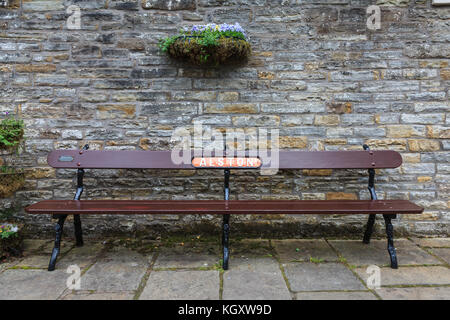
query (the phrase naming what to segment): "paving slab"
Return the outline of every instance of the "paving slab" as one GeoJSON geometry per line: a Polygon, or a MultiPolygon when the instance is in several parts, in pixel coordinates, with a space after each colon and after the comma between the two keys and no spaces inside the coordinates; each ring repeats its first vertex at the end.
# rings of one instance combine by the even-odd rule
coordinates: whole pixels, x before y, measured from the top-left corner
{"type": "Polygon", "coordinates": [[[14,265],[14,262],[7,261],[7,262],[5,261],[1,263],[0,264],[0,273],[10,267],[14,265]]]}
{"type": "Polygon", "coordinates": [[[49,245],[50,243],[54,243],[50,240],[30,239],[24,239],[23,243],[24,247],[24,249],[23,253],[25,256],[31,254],[33,254],[39,251],[39,249],[45,245],[49,245]]]}
{"type": "Polygon", "coordinates": [[[322,239],[310,240],[296,240],[272,240],[272,244],[274,247],[281,261],[281,262],[302,261],[310,261],[310,258],[322,259],[325,261],[337,261],[338,257],[335,251],[330,247],[326,241],[322,239]]]}
{"type": "Polygon", "coordinates": [[[317,291],[340,290],[366,290],[366,289],[359,279],[344,265],[340,263],[314,263],[306,262],[304,263],[289,263],[283,264],[284,269],[292,291],[317,291]]]}
{"type": "Polygon", "coordinates": [[[0,300],[30,300],[34,299],[41,300],[53,300],[58,298],[66,288],[66,283],[67,279],[70,275],[62,271],[58,270],[51,272],[44,270],[34,270],[30,269],[26,270],[20,269],[9,269],[0,274],[0,281],[1,285],[0,296],[0,300]]]}
{"type": "Polygon", "coordinates": [[[288,300],[292,299],[283,277],[277,261],[272,258],[263,258],[253,257],[251,258],[234,258],[230,259],[230,269],[224,272],[223,279],[223,299],[227,300],[231,299],[248,300],[265,300],[269,299],[276,300],[288,300]]]}
{"type": "Polygon", "coordinates": [[[219,300],[220,282],[219,272],[211,270],[206,271],[192,270],[179,270],[175,271],[152,271],[145,287],[139,298],[141,300],[219,300]]]}
{"type": "MultiPolygon", "coordinates": [[[[81,247],[74,247],[69,251],[65,253],[61,253],[57,260],[56,269],[65,270],[71,265],[77,265],[82,269],[86,267],[94,262],[96,256],[99,254],[103,247],[102,243],[95,243],[93,244],[88,244],[81,247]]],[[[37,268],[46,269],[48,266],[50,258],[50,254],[46,255],[38,254],[40,255],[29,255],[19,262],[16,266],[20,268],[37,268]]]]}
{"type": "Polygon", "coordinates": [[[424,247],[438,247],[436,248],[443,247],[450,248],[450,238],[412,238],[412,241],[417,244],[424,247]]]}
{"type": "Polygon", "coordinates": [[[243,258],[248,257],[267,257],[272,255],[272,249],[269,240],[263,239],[243,239],[245,240],[231,241],[229,246],[231,257],[239,257],[243,258]]]}
{"type": "Polygon", "coordinates": [[[98,293],[93,293],[88,291],[84,291],[80,292],[76,291],[72,293],[67,294],[69,295],[64,296],[62,300],[132,300],[134,296],[134,292],[128,292],[110,293],[106,292],[98,293]]]}
{"type": "Polygon", "coordinates": [[[69,265],[78,265],[82,269],[83,269],[92,264],[99,255],[104,248],[104,245],[101,243],[90,243],[80,247],[75,247],[66,254],[62,256],[60,260],[57,263],[56,268],[62,268],[66,269],[69,265]]]}
{"type": "Polygon", "coordinates": [[[412,287],[410,288],[383,288],[376,290],[382,299],[387,300],[450,300],[450,287],[412,287]]]}
{"type": "Polygon", "coordinates": [[[368,291],[348,292],[341,291],[339,292],[303,292],[295,293],[296,300],[379,300],[372,292],[368,291]]]}
{"type": "MultiPolygon", "coordinates": [[[[60,244],[60,253],[61,255],[66,253],[70,250],[75,246],[75,243],[71,241],[64,241],[64,237],[60,244]]],[[[41,248],[38,252],[39,254],[44,255],[48,255],[50,258],[50,256],[52,253],[54,246],[54,241],[50,241],[41,248]]]]}
{"type": "MultiPolygon", "coordinates": [[[[358,240],[331,240],[329,242],[334,248],[340,252],[350,265],[361,266],[375,265],[380,266],[390,266],[390,258],[387,249],[387,240],[372,240],[370,244],[365,244],[358,240]]],[[[415,265],[438,264],[443,264],[443,263],[407,239],[400,239],[398,240],[394,240],[394,246],[396,247],[398,260],[399,265],[415,265]]]]}
{"type": "Polygon", "coordinates": [[[81,278],[81,290],[90,290],[106,292],[132,291],[137,289],[143,276],[148,268],[152,256],[144,256],[127,248],[119,247],[112,250],[103,257],[98,260],[81,278]]]}
{"type": "Polygon", "coordinates": [[[433,248],[432,247],[431,252],[445,261],[449,264],[450,264],[450,248],[433,248]]]}
{"type": "Polygon", "coordinates": [[[154,265],[154,269],[159,268],[189,268],[212,267],[220,261],[220,251],[218,245],[215,244],[199,243],[197,244],[188,244],[183,246],[165,247],[160,248],[158,256],[154,265]]]}
{"type": "MultiPolygon", "coordinates": [[[[35,268],[44,269],[48,268],[50,257],[50,255],[30,255],[21,260],[17,265],[16,263],[16,267],[23,268],[35,268]]],[[[58,261],[57,263],[57,268],[58,266],[58,261]]]]}
{"type": "MultiPolygon", "coordinates": [[[[450,284],[450,269],[443,266],[436,266],[422,267],[401,267],[397,269],[393,269],[389,267],[380,268],[381,286],[408,285],[445,285],[450,284]]],[[[360,277],[366,282],[369,275],[366,272],[366,268],[356,268],[355,270],[360,277]]]]}

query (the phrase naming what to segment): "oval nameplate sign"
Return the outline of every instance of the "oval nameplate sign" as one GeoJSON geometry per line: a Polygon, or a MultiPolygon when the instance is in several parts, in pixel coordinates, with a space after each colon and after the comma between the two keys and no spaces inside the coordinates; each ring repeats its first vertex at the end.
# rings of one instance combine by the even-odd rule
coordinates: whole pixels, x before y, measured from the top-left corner
{"type": "Polygon", "coordinates": [[[63,162],[71,162],[75,159],[71,156],[60,156],[58,159],[58,161],[63,162]]]}
{"type": "Polygon", "coordinates": [[[245,158],[247,157],[198,157],[192,159],[192,165],[196,168],[259,168],[261,165],[261,159],[254,157],[245,158]]]}

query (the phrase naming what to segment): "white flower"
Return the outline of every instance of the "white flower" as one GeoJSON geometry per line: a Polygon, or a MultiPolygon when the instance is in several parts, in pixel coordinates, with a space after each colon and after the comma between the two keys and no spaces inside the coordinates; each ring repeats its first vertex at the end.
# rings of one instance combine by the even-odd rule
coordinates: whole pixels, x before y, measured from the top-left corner
{"type": "Polygon", "coordinates": [[[8,224],[3,225],[7,227],[6,229],[10,229],[7,231],[11,232],[15,232],[14,233],[18,232],[19,229],[17,225],[13,224],[12,224],[6,223],[8,224]]]}

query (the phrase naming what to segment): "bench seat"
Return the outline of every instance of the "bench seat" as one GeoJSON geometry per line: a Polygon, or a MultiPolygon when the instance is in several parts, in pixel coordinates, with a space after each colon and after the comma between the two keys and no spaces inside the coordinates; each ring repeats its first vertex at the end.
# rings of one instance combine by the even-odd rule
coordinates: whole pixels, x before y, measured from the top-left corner
{"type": "Polygon", "coordinates": [[[290,214],[369,214],[373,213],[392,214],[422,214],[422,208],[407,200],[228,200],[154,200],[45,200],[25,208],[29,214],[164,214],[168,213],[173,214],[273,214],[277,213],[290,214]]]}
{"type": "Polygon", "coordinates": [[[64,223],[68,215],[73,215],[74,230],[77,247],[83,245],[81,222],[80,216],[90,214],[114,215],[119,214],[211,214],[222,215],[223,270],[228,270],[229,250],[230,216],[234,214],[329,214],[333,215],[358,214],[369,214],[363,241],[369,244],[377,214],[382,214],[385,222],[388,241],[387,246],[392,268],[398,268],[396,252],[393,241],[393,226],[391,220],[396,218],[397,214],[419,214],[423,212],[422,208],[407,200],[378,200],[375,190],[375,175],[377,169],[390,169],[399,167],[402,163],[402,157],[398,152],[391,150],[370,150],[369,146],[363,145],[363,150],[310,151],[298,150],[252,150],[241,152],[227,150],[208,152],[212,150],[187,150],[157,151],[131,150],[90,150],[87,144],[80,150],[56,150],[49,153],[47,161],[52,168],[77,169],[77,184],[74,200],[45,200],[28,206],[25,210],[30,214],[51,214],[58,220],[55,226],[55,243],[48,269],[50,271],[54,270],[59,253],[64,223]],[[159,169],[176,170],[223,170],[223,200],[80,200],[84,190],[83,180],[86,169],[92,170],[99,169],[151,169],[145,174],[157,174],[159,169]],[[270,174],[272,170],[334,169],[368,169],[368,189],[371,200],[230,200],[230,180],[231,170],[261,170],[261,174],[270,174]]]}

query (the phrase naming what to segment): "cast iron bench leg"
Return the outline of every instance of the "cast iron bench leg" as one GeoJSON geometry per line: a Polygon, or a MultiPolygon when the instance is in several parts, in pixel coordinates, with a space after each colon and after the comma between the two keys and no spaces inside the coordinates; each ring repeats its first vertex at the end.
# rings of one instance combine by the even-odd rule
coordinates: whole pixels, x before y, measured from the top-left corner
{"type": "Polygon", "coordinates": [[[60,246],[63,230],[63,226],[67,215],[59,215],[58,217],[58,221],[55,227],[56,235],[55,242],[51,257],[49,264],[48,271],[52,271],[55,270],[56,261],[58,256],[60,252],[60,246]]]}
{"type": "MultiPolygon", "coordinates": [[[[224,214],[223,217],[223,234],[222,238],[223,252],[223,268],[224,270],[228,270],[229,258],[229,229],[230,231],[229,222],[230,215],[228,214],[224,214]]],[[[230,170],[225,168],[224,173],[224,200],[228,202],[230,194],[229,182],[230,174],[230,170]]],[[[225,206],[228,208],[228,205],[225,206]]]]}
{"type": "Polygon", "coordinates": [[[223,251],[223,268],[224,270],[228,270],[229,255],[229,214],[225,214],[223,217],[223,235],[222,239],[223,251]]]}
{"type": "MultiPolygon", "coordinates": [[[[375,221],[376,215],[374,214],[370,214],[368,220],[365,233],[363,239],[363,243],[368,244],[370,243],[371,236],[373,232],[373,226],[375,221]]],[[[373,168],[369,169],[368,170],[369,176],[368,187],[369,193],[370,191],[371,200],[377,200],[377,197],[374,185],[375,181],[375,171],[373,168]]],[[[370,149],[368,145],[364,144],[363,146],[364,150],[368,150],[370,153],[370,149]]]]}
{"type": "Polygon", "coordinates": [[[82,229],[80,215],[78,214],[74,214],[74,229],[76,241],[76,246],[79,247],[83,246],[82,229]]]}
{"type": "Polygon", "coordinates": [[[393,239],[393,226],[391,222],[391,218],[396,218],[396,215],[388,214],[384,214],[383,216],[385,221],[387,238],[388,238],[388,244],[387,249],[389,253],[391,262],[391,268],[396,269],[398,268],[397,256],[396,255],[396,250],[394,246],[393,239]]]}
{"type": "MultiPolygon", "coordinates": [[[[76,241],[76,246],[81,247],[79,246],[83,246],[82,231],[81,220],[79,214],[74,214],[74,230],[76,241]]],[[[83,184],[84,173],[84,169],[78,169],[77,172],[77,188],[74,200],[80,200],[80,198],[82,194],[84,189],[83,184]]],[[[81,152],[88,149],[90,147],[87,145],[85,145],[82,150],[81,152]]]]}
{"type": "Polygon", "coordinates": [[[364,233],[363,243],[368,244],[370,243],[371,236],[373,231],[373,227],[375,220],[376,215],[374,214],[370,214],[368,220],[366,228],[365,235],[364,233]]]}

